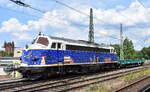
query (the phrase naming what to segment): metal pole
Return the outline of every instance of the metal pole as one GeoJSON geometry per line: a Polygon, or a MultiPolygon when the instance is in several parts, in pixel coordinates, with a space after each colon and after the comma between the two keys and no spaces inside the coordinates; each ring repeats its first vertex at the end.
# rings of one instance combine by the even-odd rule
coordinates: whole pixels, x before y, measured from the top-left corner
{"type": "Polygon", "coordinates": [[[120,60],[123,60],[124,58],[123,45],[123,33],[122,28],[122,24],[120,24],[120,60]]]}
{"type": "Polygon", "coordinates": [[[89,30],[89,42],[94,43],[94,31],[93,18],[93,11],[91,7],[90,12],[90,17],[89,30]]]}

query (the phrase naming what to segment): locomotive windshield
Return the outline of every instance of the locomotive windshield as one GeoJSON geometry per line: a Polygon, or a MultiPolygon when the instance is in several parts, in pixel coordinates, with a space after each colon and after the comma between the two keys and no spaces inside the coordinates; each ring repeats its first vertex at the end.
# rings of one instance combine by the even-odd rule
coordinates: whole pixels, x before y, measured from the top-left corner
{"type": "Polygon", "coordinates": [[[48,46],[49,42],[47,38],[43,37],[39,37],[37,41],[37,43],[47,46],[48,46]]]}

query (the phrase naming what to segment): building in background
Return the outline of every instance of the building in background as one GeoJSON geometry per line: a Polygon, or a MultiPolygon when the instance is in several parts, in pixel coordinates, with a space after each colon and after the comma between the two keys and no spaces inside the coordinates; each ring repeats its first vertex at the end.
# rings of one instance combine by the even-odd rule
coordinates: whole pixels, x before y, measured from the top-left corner
{"type": "Polygon", "coordinates": [[[13,42],[5,42],[3,46],[3,50],[0,51],[0,57],[20,57],[22,53],[22,48],[16,47],[15,48],[15,43],[13,42]]]}
{"type": "Polygon", "coordinates": [[[14,50],[15,46],[14,42],[5,42],[3,47],[4,47],[6,53],[14,53],[14,50]]]}

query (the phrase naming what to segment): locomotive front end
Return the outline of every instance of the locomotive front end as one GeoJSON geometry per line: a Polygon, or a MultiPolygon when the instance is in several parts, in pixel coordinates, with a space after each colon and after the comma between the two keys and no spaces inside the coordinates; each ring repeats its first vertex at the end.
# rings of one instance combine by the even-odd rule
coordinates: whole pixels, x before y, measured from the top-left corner
{"type": "Polygon", "coordinates": [[[30,66],[41,65],[42,61],[42,57],[41,52],[40,50],[26,50],[28,51],[24,50],[23,49],[23,54],[21,58],[21,66],[30,66]]]}
{"type": "Polygon", "coordinates": [[[47,52],[48,52],[49,39],[45,36],[39,36],[39,38],[38,36],[36,40],[34,40],[34,41],[30,46],[29,44],[28,48],[22,51],[21,62],[19,71],[22,73],[23,77],[40,77],[41,72],[44,71],[45,67],[42,66],[46,66],[47,62],[46,63],[47,59],[45,58],[49,57],[47,52]]]}

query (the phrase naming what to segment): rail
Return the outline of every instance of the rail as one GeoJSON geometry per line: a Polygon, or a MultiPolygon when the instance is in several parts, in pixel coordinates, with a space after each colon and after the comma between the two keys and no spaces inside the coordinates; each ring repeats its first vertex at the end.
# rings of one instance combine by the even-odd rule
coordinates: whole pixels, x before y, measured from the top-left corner
{"type": "Polygon", "coordinates": [[[140,92],[138,91],[143,92],[139,90],[143,89],[142,88],[148,85],[149,85],[150,81],[150,74],[148,75],[143,77],[139,79],[138,79],[131,83],[126,85],[125,86],[118,89],[113,92],[140,92]]]}
{"type": "Polygon", "coordinates": [[[76,88],[81,88],[86,86],[89,85],[94,84],[99,82],[103,82],[105,81],[114,79],[128,74],[133,72],[137,72],[144,68],[148,68],[150,66],[141,66],[143,67],[139,67],[128,69],[116,70],[118,71],[110,72],[105,74],[101,74],[89,76],[74,77],[69,79],[70,78],[62,79],[63,80],[48,81],[36,83],[35,82],[29,85],[20,86],[12,88],[8,88],[4,90],[11,91],[23,91],[27,92],[40,91],[46,91],[50,90],[56,92],[56,91],[59,92],[63,92],[78,89],[76,88]]]}

